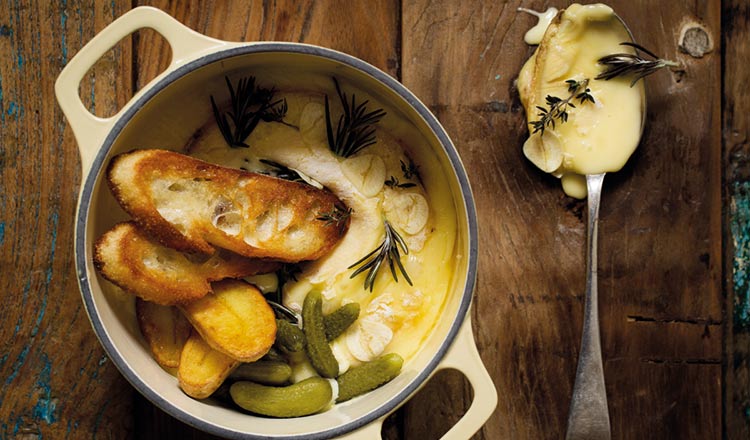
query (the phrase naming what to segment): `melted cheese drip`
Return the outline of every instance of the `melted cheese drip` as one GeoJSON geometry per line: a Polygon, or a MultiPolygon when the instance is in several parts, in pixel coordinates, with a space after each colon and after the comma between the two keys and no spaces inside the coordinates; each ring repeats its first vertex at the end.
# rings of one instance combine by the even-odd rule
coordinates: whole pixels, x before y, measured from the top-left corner
{"type": "Polygon", "coordinates": [[[538,21],[536,25],[527,31],[524,37],[524,41],[529,45],[539,45],[545,33],[551,22],[558,13],[558,8],[550,7],[543,13],[524,8],[518,8],[518,11],[526,12],[537,17],[538,21]]]}
{"type": "Polygon", "coordinates": [[[547,30],[539,46],[520,72],[518,86],[529,122],[538,119],[536,106],[546,107],[544,98],[549,95],[564,97],[570,96],[565,81],[571,79],[577,80],[590,79],[588,86],[596,104],[575,102],[576,108],[568,108],[569,120],[546,129],[543,135],[538,132],[531,135],[524,145],[524,154],[539,168],[562,179],[563,189],[568,195],[579,198],[587,196],[584,175],[618,171],[622,168],[639,143],[644,114],[645,98],[642,80],[630,87],[631,78],[618,78],[607,81],[594,79],[603,69],[597,62],[600,57],[614,53],[633,52],[632,48],[619,44],[631,40],[629,33],[610,7],[602,4],[586,5],[573,4],[558,14],[547,30]]]}
{"type": "MultiPolygon", "coordinates": [[[[456,234],[456,219],[450,192],[429,191],[420,184],[412,188],[388,188],[383,181],[394,175],[405,183],[400,161],[409,162],[400,142],[382,129],[376,130],[377,143],[346,159],[335,156],[328,148],[322,95],[298,92],[282,94],[290,107],[284,121],[300,128],[274,123],[260,123],[247,140],[250,149],[229,149],[215,125],[204,126],[201,136],[190,147],[190,154],[201,159],[227,166],[240,167],[253,171],[261,171],[265,168],[259,159],[268,159],[302,172],[329,189],[353,210],[349,230],[332,252],[318,260],[306,263],[296,282],[287,282],[284,287],[284,304],[299,313],[305,297],[311,289],[320,290],[324,298],[324,313],[329,313],[346,303],[359,302],[362,311],[359,319],[347,332],[331,344],[342,371],[384,353],[395,352],[407,359],[415,353],[432,328],[441,310],[451,282],[456,234]],[[383,217],[395,226],[408,245],[409,255],[402,255],[402,262],[413,283],[412,287],[399,276],[400,282],[395,282],[387,268],[379,272],[372,292],[363,288],[365,273],[351,280],[349,266],[380,245],[384,237],[383,217]]],[[[309,374],[300,364],[299,377],[309,374]]]]}

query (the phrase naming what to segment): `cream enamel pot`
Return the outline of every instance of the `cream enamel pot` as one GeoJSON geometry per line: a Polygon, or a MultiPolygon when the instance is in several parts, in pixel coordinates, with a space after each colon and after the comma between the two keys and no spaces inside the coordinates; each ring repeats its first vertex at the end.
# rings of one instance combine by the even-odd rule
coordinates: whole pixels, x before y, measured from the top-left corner
{"type": "Polygon", "coordinates": [[[435,117],[410,91],[385,73],[356,58],[329,49],[296,43],[238,43],[221,41],[196,33],[156,8],[140,7],[128,12],[95,36],[67,65],[56,82],[56,96],[72,128],[80,150],[83,174],[76,220],[75,241],[76,268],[83,302],[95,332],[110,358],[127,380],[150,401],[177,419],[209,433],[235,439],[266,439],[379,438],[383,418],[407,401],[436,371],[447,368],[461,370],[474,389],[474,399],[468,411],[443,439],[468,439],[485,423],[497,405],[497,392],[477,352],[468,315],[476,276],[477,258],[477,229],[475,208],[468,179],[453,144],[435,117]],[[144,145],[178,149],[209,117],[208,96],[224,87],[224,75],[240,71],[261,77],[272,77],[279,89],[301,78],[329,78],[334,75],[377,99],[391,112],[409,123],[425,154],[436,164],[451,191],[457,214],[458,235],[453,281],[439,319],[420,350],[405,365],[401,374],[393,381],[363,397],[338,405],[320,414],[294,419],[272,419],[253,416],[206,401],[193,400],[179,389],[175,378],[157,365],[141,337],[134,316],[132,297],[119,293],[97,275],[92,262],[93,240],[124,216],[109,192],[102,176],[111,156],[144,145]],[[80,81],[93,64],[120,40],[140,28],[153,28],[169,42],[173,56],[168,68],[133,97],[124,108],[110,118],[98,118],[87,111],[78,94],[80,81]]]}

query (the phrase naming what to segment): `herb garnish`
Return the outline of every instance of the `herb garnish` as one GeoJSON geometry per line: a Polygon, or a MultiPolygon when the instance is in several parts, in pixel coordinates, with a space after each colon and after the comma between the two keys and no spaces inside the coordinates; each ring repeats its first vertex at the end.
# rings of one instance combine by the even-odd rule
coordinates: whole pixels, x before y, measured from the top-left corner
{"type": "Polygon", "coordinates": [[[392,176],[390,176],[390,178],[384,182],[385,185],[391,188],[409,188],[414,187],[417,185],[415,184],[410,182],[404,183],[399,183],[399,181],[396,177],[392,176]]]}
{"type": "Polygon", "coordinates": [[[401,160],[400,161],[402,171],[405,179],[411,179],[415,177],[420,180],[418,169],[419,168],[409,157],[408,164],[401,160]]]}
{"type": "Polygon", "coordinates": [[[554,129],[556,124],[555,120],[561,123],[567,122],[569,116],[568,112],[568,108],[576,108],[572,101],[577,98],[582,104],[588,101],[596,103],[588,87],[589,79],[587,78],[579,81],[571,79],[565,81],[568,86],[568,90],[569,96],[565,99],[550,95],[546,95],[546,105],[550,107],[535,106],[541,111],[537,114],[541,119],[529,123],[533,128],[532,134],[539,132],[542,136],[545,130],[548,126],[554,129]]]}
{"type": "Polygon", "coordinates": [[[665,67],[677,67],[680,65],[673,61],[662,59],[647,49],[635,43],[629,42],[624,42],[620,45],[630,46],[649,55],[653,59],[646,59],[637,54],[623,53],[613,54],[602,57],[597,61],[602,65],[606,66],[606,70],[597,76],[595,80],[609,80],[618,77],[630,75],[635,76],[630,85],[632,87],[639,80],[665,67]]]}
{"type": "Polygon", "coordinates": [[[282,298],[282,290],[285,283],[290,280],[297,281],[296,275],[302,271],[299,266],[295,264],[284,264],[276,273],[278,281],[276,290],[265,294],[266,300],[274,311],[278,318],[285,319],[297,325],[299,321],[298,315],[287,307],[283,305],[282,298]]]}
{"type": "Polygon", "coordinates": [[[272,88],[268,89],[257,85],[255,77],[244,77],[238,81],[235,89],[227,76],[225,78],[230,95],[231,109],[225,112],[218,110],[213,94],[210,98],[215,119],[220,130],[225,140],[230,147],[235,148],[239,147],[250,148],[244,141],[257,126],[260,121],[269,122],[282,122],[288,108],[285,99],[273,101],[276,90],[272,88]]]}
{"type": "Polygon", "coordinates": [[[352,208],[345,208],[335,204],[331,211],[319,214],[319,216],[315,219],[325,222],[325,226],[335,225],[338,229],[339,235],[343,235],[347,225],[347,220],[350,218],[353,211],[352,208]]]}
{"type": "Polygon", "coordinates": [[[367,108],[368,101],[357,104],[355,95],[353,93],[349,104],[346,93],[342,91],[336,78],[333,77],[334,84],[344,112],[339,118],[338,123],[334,132],[329,103],[328,95],[325,96],[325,113],[328,143],[330,150],[339,156],[346,158],[351,156],[366,147],[376,142],[374,125],[387,113],[380,108],[369,112],[367,108]]]}
{"type": "Polygon", "coordinates": [[[287,167],[277,162],[267,159],[259,159],[260,162],[269,166],[272,167],[276,177],[278,178],[295,182],[306,183],[306,181],[302,178],[298,172],[287,167]]]}
{"type": "Polygon", "coordinates": [[[408,255],[408,248],[404,240],[396,231],[387,220],[384,220],[385,236],[381,245],[347,268],[350,269],[360,265],[352,274],[349,278],[353,278],[365,271],[368,271],[364,284],[365,289],[373,290],[376,275],[382,266],[383,262],[387,260],[393,279],[398,283],[398,277],[396,271],[397,267],[409,285],[413,285],[401,261],[400,247],[404,254],[408,255]]]}

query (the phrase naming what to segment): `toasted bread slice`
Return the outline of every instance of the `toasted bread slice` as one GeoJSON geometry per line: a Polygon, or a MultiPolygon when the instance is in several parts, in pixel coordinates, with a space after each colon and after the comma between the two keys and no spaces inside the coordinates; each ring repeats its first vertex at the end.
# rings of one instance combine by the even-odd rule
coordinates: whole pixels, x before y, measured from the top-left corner
{"type": "Polygon", "coordinates": [[[132,222],[124,222],[117,225],[97,240],[94,251],[94,264],[101,274],[111,282],[145,300],[164,305],[172,305],[199,299],[211,291],[210,282],[227,278],[236,278],[275,271],[280,265],[276,262],[247,258],[225,251],[218,251],[205,261],[190,260],[186,255],[153,241],[132,222]]]}
{"type": "Polygon", "coordinates": [[[254,362],[267,353],[275,341],[276,331],[276,322],[274,313],[261,293],[255,286],[240,280],[226,280],[212,283],[213,292],[198,300],[179,305],[185,316],[206,342],[214,349],[242,362],[254,362]]]}
{"type": "Polygon", "coordinates": [[[190,335],[192,327],[189,322],[176,307],[160,305],[136,298],[136,316],[142,334],[149,345],[155,360],[162,366],[168,368],[174,368],[179,366],[182,349],[190,335]]]}
{"type": "Polygon", "coordinates": [[[116,199],[138,224],[166,246],[182,251],[210,254],[218,246],[248,257],[266,257],[288,262],[317,259],[329,251],[339,240],[348,225],[340,225],[317,219],[325,214],[344,207],[342,202],[332,193],[303,184],[211,164],[179,153],[162,150],[137,150],[116,156],[110,163],[107,174],[108,182],[116,199]]]}
{"type": "Polygon", "coordinates": [[[196,332],[192,332],[182,351],[177,375],[180,388],[191,397],[201,399],[208,397],[216,391],[230,373],[239,366],[240,362],[210,347],[196,332]]]}

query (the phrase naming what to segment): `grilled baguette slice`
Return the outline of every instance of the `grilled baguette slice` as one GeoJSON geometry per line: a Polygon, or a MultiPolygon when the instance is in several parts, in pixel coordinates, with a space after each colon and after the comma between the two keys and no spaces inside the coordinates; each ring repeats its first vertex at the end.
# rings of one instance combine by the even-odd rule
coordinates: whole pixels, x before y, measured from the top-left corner
{"type": "Polygon", "coordinates": [[[136,150],[114,157],[109,166],[107,176],[113,194],[125,211],[133,217],[137,224],[165,245],[181,251],[209,254],[218,246],[248,257],[263,257],[289,262],[317,259],[329,251],[339,240],[348,224],[342,229],[336,224],[317,219],[321,215],[343,207],[342,202],[332,193],[303,184],[211,164],[176,152],[161,150],[136,150]]]}
{"type": "Polygon", "coordinates": [[[199,262],[175,250],[164,246],[152,240],[132,222],[125,222],[116,225],[97,240],[94,251],[94,264],[103,277],[127,291],[145,300],[162,305],[175,305],[199,299],[212,291],[210,282],[228,278],[235,278],[270,272],[278,269],[280,264],[276,262],[247,258],[222,250],[216,252],[209,258],[199,262]]]}

